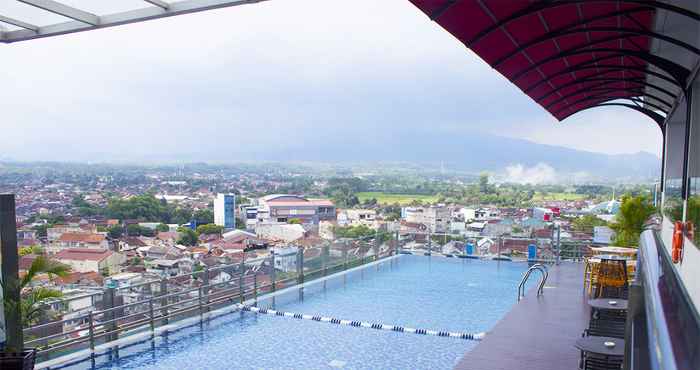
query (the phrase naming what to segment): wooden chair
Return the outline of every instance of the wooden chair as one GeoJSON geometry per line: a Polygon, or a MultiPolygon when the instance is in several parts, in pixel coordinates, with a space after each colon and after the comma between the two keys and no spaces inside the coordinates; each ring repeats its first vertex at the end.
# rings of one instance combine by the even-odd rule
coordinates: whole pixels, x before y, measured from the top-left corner
{"type": "Polygon", "coordinates": [[[588,258],[584,258],[584,280],[583,285],[589,296],[591,295],[592,289],[597,283],[597,279],[599,267],[599,262],[593,262],[588,258]]]}
{"type": "Polygon", "coordinates": [[[620,260],[602,259],[598,266],[596,284],[597,288],[596,295],[599,298],[606,294],[606,298],[622,298],[628,285],[628,278],[626,260],[620,260]],[[611,290],[615,291],[616,295],[610,295],[606,293],[611,290]]]}

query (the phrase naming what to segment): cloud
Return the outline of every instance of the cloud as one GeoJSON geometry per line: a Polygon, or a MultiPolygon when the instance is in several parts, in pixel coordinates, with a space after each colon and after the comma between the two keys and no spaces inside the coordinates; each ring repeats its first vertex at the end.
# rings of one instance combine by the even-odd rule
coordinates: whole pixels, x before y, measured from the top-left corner
{"type": "Polygon", "coordinates": [[[546,163],[539,163],[531,167],[526,167],[521,164],[516,164],[505,167],[504,182],[523,184],[532,184],[555,183],[557,180],[557,173],[555,169],[546,163]]]}
{"type": "MultiPolygon", "coordinates": [[[[27,160],[144,160],[162,158],[186,158],[193,160],[236,160],[252,148],[274,151],[303,145],[312,146],[336,137],[360,140],[411,135],[420,138],[424,132],[443,134],[447,137],[468,137],[475,129],[552,144],[601,151],[622,148],[626,151],[647,150],[645,133],[633,131],[637,137],[622,144],[599,138],[615,121],[636,122],[640,116],[623,115],[606,120],[607,126],[588,122],[565,135],[543,109],[406,0],[296,0],[259,3],[26,42],[0,46],[0,87],[4,93],[0,103],[0,146],[5,157],[27,160]]],[[[411,149],[389,139],[387,145],[407,154],[411,149]]]]}

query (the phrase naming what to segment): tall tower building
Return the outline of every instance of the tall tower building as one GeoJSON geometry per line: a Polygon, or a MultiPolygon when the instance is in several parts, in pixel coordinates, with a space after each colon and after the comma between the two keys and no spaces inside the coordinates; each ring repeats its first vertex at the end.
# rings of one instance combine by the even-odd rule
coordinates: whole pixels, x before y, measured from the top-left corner
{"type": "Polygon", "coordinates": [[[236,210],[235,194],[226,194],[218,193],[214,201],[214,220],[216,225],[222,226],[226,229],[234,229],[236,225],[235,208],[236,210]]]}

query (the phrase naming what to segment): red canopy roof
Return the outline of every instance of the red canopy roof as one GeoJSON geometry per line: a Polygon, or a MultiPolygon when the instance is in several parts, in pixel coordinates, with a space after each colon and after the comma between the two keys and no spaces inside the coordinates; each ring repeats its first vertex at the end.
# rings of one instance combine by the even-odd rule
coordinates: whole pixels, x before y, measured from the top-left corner
{"type": "MultiPolygon", "coordinates": [[[[650,74],[676,85],[682,85],[685,71],[674,63],[654,55],[649,51],[653,37],[676,44],[683,43],[652,31],[655,13],[660,9],[683,13],[692,18],[698,15],[667,4],[654,1],[612,0],[570,0],[548,1],[508,0],[409,0],[522,90],[559,120],[584,109],[602,105],[620,105],[615,100],[626,99],[625,106],[642,111],[651,116],[660,124],[664,120],[661,115],[669,112],[679,92],[649,83],[646,77],[650,74]],[[649,69],[650,64],[657,67],[660,72],[649,69]]],[[[681,45],[697,55],[698,49],[691,45],[681,45]]]]}

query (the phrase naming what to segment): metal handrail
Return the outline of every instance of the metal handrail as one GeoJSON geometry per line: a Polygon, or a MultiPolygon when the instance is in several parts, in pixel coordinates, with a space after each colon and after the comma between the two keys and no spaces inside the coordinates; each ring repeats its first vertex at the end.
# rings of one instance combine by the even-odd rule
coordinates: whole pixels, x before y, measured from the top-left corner
{"type": "Polygon", "coordinates": [[[532,271],[536,270],[541,273],[541,277],[540,281],[538,285],[537,294],[538,296],[543,294],[544,286],[548,277],[548,272],[547,267],[543,264],[537,263],[530,267],[526,272],[519,283],[517,300],[520,301],[525,294],[524,286],[532,272],[532,271]]]}

